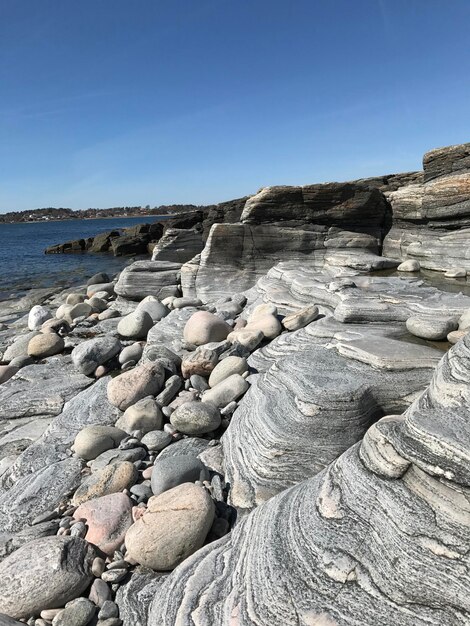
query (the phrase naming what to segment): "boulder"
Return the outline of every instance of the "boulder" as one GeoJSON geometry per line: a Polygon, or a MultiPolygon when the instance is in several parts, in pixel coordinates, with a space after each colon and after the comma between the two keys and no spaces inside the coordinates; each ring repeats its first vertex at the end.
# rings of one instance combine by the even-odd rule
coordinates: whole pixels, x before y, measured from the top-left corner
{"type": "Polygon", "coordinates": [[[421,268],[419,261],[413,259],[409,259],[404,261],[397,267],[397,271],[404,272],[416,272],[420,271],[420,266],[421,268]]]}
{"type": "Polygon", "coordinates": [[[64,609],[55,616],[52,621],[52,626],[88,626],[96,611],[96,606],[88,598],[80,597],[67,603],[64,609]]]}
{"type": "Polygon", "coordinates": [[[319,314],[319,310],[317,306],[312,305],[302,309],[283,318],[282,325],[286,330],[291,331],[295,331],[305,327],[305,326],[313,321],[317,318],[319,314]]]}
{"type": "Polygon", "coordinates": [[[133,463],[126,461],[111,464],[98,471],[94,472],[87,478],[82,483],[76,491],[72,500],[73,505],[77,506],[89,500],[120,492],[134,485],[138,477],[138,472],[133,463]]]}
{"type": "Polygon", "coordinates": [[[71,354],[72,360],[74,364],[83,374],[88,375],[94,372],[97,367],[105,363],[118,354],[121,349],[121,344],[119,340],[111,335],[106,335],[102,337],[96,337],[78,344],[73,350],[71,354]]]}
{"type": "Polygon", "coordinates": [[[188,402],[181,405],[171,414],[170,421],[173,426],[180,432],[187,435],[199,435],[212,432],[220,426],[221,418],[219,410],[211,404],[204,402],[188,402]]]}
{"type": "Polygon", "coordinates": [[[30,311],[28,317],[28,327],[30,331],[35,331],[39,330],[44,322],[52,317],[50,310],[43,306],[39,305],[35,305],[30,311]]]}
{"type": "Polygon", "coordinates": [[[169,314],[170,310],[157,298],[153,296],[147,296],[137,305],[137,310],[144,311],[149,314],[155,324],[167,315],[169,314]]]}
{"type": "Polygon", "coordinates": [[[194,454],[195,450],[187,454],[177,454],[156,460],[152,469],[151,482],[152,492],[156,496],[177,486],[183,483],[208,480],[209,476],[208,472],[204,465],[194,454]]]}
{"type": "Polygon", "coordinates": [[[243,377],[238,374],[232,374],[204,393],[202,397],[202,402],[212,404],[220,408],[241,397],[248,389],[250,385],[243,377]]]}
{"type": "Polygon", "coordinates": [[[198,311],[191,316],[184,328],[183,336],[188,343],[199,346],[212,342],[216,342],[223,341],[232,330],[230,326],[217,316],[206,311],[198,311]]]}
{"type": "Polygon", "coordinates": [[[88,460],[94,459],[103,452],[117,446],[127,433],[119,429],[112,426],[96,425],[90,425],[82,429],[76,436],[73,444],[76,455],[83,459],[88,460]]]}
{"type": "Polygon", "coordinates": [[[124,413],[116,423],[116,427],[121,429],[129,434],[136,430],[140,430],[144,434],[153,431],[162,429],[163,425],[163,416],[160,408],[152,396],[148,396],[140,400],[126,409],[124,413]]]}
{"type": "Polygon", "coordinates": [[[185,355],[182,360],[181,365],[181,370],[183,377],[187,379],[194,375],[209,376],[216,366],[218,359],[218,355],[216,351],[205,347],[201,347],[196,350],[185,355]]]}
{"type": "Polygon", "coordinates": [[[108,395],[108,399],[111,404],[123,411],[148,395],[157,395],[162,388],[165,376],[164,369],[160,363],[156,362],[147,362],[129,371],[121,374],[110,380],[107,391],[108,395]]]}
{"type": "Polygon", "coordinates": [[[142,437],[141,442],[144,445],[151,451],[159,452],[168,446],[172,441],[172,436],[168,433],[162,430],[155,430],[147,433],[142,437]]]}
{"type": "Polygon", "coordinates": [[[28,344],[28,355],[37,358],[44,358],[58,354],[63,351],[65,343],[62,337],[53,333],[45,333],[47,334],[40,333],[31,339],[28,344]]]}
{"type": "Polygon", "coordinates": [[[9,362],[16,358],[26,356],[28,355],[28,347],[30,340],[34,337],[40,333],[37,331],[33,331],[26,334],[18,336],[10,346],[4,351],[3,359],[5,362],[9,362]]]}
{"type": "Polygon", "coordinates": [[[141,358],[143,351],[143,346],[140,342],[136,342],[131,345],[127,346],[123,349],[119,355],[119,363],[122,365],[129,362],[138,363],[141,358]]]}
{"type": "Polygon", "coordinates": [[[127,531],[125,541],[128,555],[140,564],[153,569],[165,571],[173,569],[202,546],[214,519],[214,505],[207,491],[203,488],[187,482],[156,497],[150,498],[147,510],[141,518],[127,531]]]}
{"type": "MultiPolygon", "coordinates": [[[[108,274],[104,272],[99,272],[90,277],[87,281],[86,285],[89,286],[94,286],[98,284],[105,283],[109,283],[111,280],[108,274]]],[[[109,233],[103,233],[102,235],[108,236],[111,234],[109,233]]],[[[118,231],[113,231],[116,232],[118,231]]]]}
{"type": "Polygon", "coordinates": [[[245,358],[234,356],[228,356],[218,363],[209,376],[209,386],[214,387],[221,382],[233,374],[237,374],[241,375],[248,371],[248,365],[245,358]]]}
{"type": "Polygon", "coordinates": [[[412,316],[406,320],[406,327],[410,333],[417,337],[428,340],[435,341],[445,341],[450,332],[457,330],[458,326],[458,322],[456,318],[442,318],[418,316],[412,316]]]}
{"type": "Polygon", "coordinates": [[[119,334],[124,337],[131,339],[146,339],[148,332],[152,327],[154,323],[150,314],[143,310],[135,309],[137,310],[122,318],[119,322],[117,328],[119,334]]]}
{"type": "Polygon", "coordinates": [[[0,596],[0,611],[14,618],[20,618],[38,614],[45,608],[54,608],[63,607],[66,603],[80,595],[92,581],[91,565],[96,553],[91,545],[84,540],[76,537],[53,536],[41,538],[30,542],[18,549],[0,563],[0,579],[2,583],[2,592],[0,596]]]}
{"type": "Polygon", "coordinates": [[[178,276],[180,268],[180,264],[176,263],[159,261],[137,261],[124,269],[121,273],[115,288],[117,294],[131,300],[141,301],[145,297],[151,295],[161,299],[166,297],[179,295],[178,285],[178,276]]]}

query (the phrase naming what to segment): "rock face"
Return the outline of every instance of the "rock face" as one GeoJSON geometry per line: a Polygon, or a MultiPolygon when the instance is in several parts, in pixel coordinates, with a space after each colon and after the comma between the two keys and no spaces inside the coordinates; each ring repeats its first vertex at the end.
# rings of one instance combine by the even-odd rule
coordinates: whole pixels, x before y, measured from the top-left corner
{"type": "Polygon", "coordinates": [[[389,209],[382,192],[367,185],[352,183],[331,183],[322,185],[308,185],[301,187],[268,187],[248,199],[242,214],[240,224],[215,224],[212,228],[199,260],[195,260],[182,267],[182,282],[184,295],[196,295],[204,301],[232,294],[252,287],[256,280],[280,260],[302,259],[313,254],[321,259],[329,251],[345,248],[376,252],[385,232],[389,209]]]}
{"type": "Polygon", "coordinates": [[[352,447],[318,475],[289,489],[258,508],[238,525],[230,535],[204,548],[174,571],[156,592],[149,614],[149,626],[181,624],[264,624],[287,626],[298,624],[334,624],[340,626],[371,624],[418,626],[448,624],[465,625],[470,617],[470,603],[463,590],[468,584],[468,502],[465,495],[470,485],[465,449],[469,437],[468,428],[470,357],[470,340],[464,339],[443,358],[429,387],[412,405],[403,418],[391,417],[372,427],[363,442],[352,447]]]}
{"type": "Polygon", "coordinates": [[[167,228],[163,236],[159,241],[153,250],[152,261],[168,261],[183,264],[201,252],[204,246],[201,233],[196,228],[189,229],[167,228]]]}
{"type": "Polygon", "coordinates": [[[470,143],[433,150],[425,154],[423,161],[424,180],[422,184],[406,186],[389,195],[393,211],[393,226],[384,241],[384,254],[394,258],[418,260],[422,268],[445,271],[453,267],[458,267],[470,271],[470,260],[467,243],[470,235],[470,143]]]}
{"type": "Polygon", "coordinates": [[[95,553],[92,547],[85,541],[79,538],[65,537],[46,537],[32,541],[20,548],[0,563],[0,575],[2,582],[2,592],[0,598],[0,611],[12,617],[19,618],[37,614],[45,607],[51,608],[62,607],[67,602],[78,596],[92,580],[91,566],[95,553]]]}
{"type": "Polygon", "coordinates": [[[160,261],[137,261],[124,269],[121,273],[115,288],[117,294],[126,298],[139,301],[149,295],[154,296],[161,300],[169,296],[178,296],[177,279],[181,264],[177,263],[160,261]]]}
{"type": "Polygon", "coordinates": [[[106,362],[118,354],[121,348],[120,342],[117,338],[110,336],[99,337],[85,341],[74,348],[71,355],[74,364],[83,374],[88,375],[92,373],[100,365],[106,362]]]}
{"type": "Polygon", "coordinates": [[[126,535],[126,545],[129,555],[141,564],[154,570],[167,571],[172,569],[202,546],[214,518],[214,505],[208,493],[201,487],[192,484],[186,483],[149,500],[147,512],[129,529],[126,535]]]}

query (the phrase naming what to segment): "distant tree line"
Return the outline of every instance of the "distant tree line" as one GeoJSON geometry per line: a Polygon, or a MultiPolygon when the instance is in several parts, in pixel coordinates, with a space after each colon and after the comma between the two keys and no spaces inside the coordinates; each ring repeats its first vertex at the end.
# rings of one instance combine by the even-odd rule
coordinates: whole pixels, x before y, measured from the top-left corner
{"type": "Polygon", "coordinates": [[[165,205],[150,207],[150,205],[142,206],[135,206],[115,207],[103,209],[92,208],[75,210],[68,208],[57,208],[53,207],[41,208],[30,210],[9,212],[4,214],[0,214],[0,223],[29,222],[66,220],[71,219],[125,217],[136,217],[154,215],[160,215],[189,212],[202,208],[196,205],[165,205]]]}

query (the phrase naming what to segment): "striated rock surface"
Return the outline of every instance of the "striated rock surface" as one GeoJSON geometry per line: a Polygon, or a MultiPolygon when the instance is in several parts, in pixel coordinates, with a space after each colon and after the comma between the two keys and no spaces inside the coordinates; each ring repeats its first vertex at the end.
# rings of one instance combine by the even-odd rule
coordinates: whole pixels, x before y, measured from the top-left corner
{"type": "Polygon", "coordinates": [[[0,598],[0,611],[12,617],[25,617],[39,613],[44,607],[51,608],[60,607],[80,594],[92,580],[91,565],[95,554],[92,547],[82,539],[67,537],[47,537],[32,541],[20,548],[0,563],[0,577],[2,581],[2,592],[0,598]]]}
{"type": "Polygon", "coordinates": [[[362,442],[352,447],[318,475],[287,490],[258,508],[238,525],[230,535],[202,549],[173,572],[157,591],[149,611],[149,626],[218,624],[263,625],[333,624],[337,626],[361,626],[368,624],[415,626],[466,625],[470,618],[470,602],[465,590],[469,583],[469,538],[470,512],[468,502],[470,479],[465,451],[469,444],[468,418],[470,403],[468,382],[470,375],[470,340],[466,338],[443,357],[428,389],[412,405],[404,416],[380,421],[362,442]]]}
{"type": "Polygon", "coordinates": [[[167,228],[163,236],[159,241],[153,250],[152,257],[152,261],[168,261],[183,264],[201,252],[204,246],[201,233],[196,229],[167,228]]]}
{"type": "Polygon", "coordinates": [[[432,150],[423,157],[424,183],[410,185],[391,193],[389,197],[393,212],[393,226],[384,241],[384,254],[394,258],[418,260],[422,268],[444,271],[454,267],[460,267],[470,271],[470,257],[467,244],[470,234],[470,143],[432,150]]]}
{"type": "Polygon", "coordinates": [[[177,278],[180,268],[180,263],[161,261],[137,261],[124,269],[121,273],[118,281],[115,286],[115,292],[119,295],[131,300],[135,300],[139,301],[149,295],[154,296],[161,300],[169,296],[174,296],[178,295],[177,278]]]}

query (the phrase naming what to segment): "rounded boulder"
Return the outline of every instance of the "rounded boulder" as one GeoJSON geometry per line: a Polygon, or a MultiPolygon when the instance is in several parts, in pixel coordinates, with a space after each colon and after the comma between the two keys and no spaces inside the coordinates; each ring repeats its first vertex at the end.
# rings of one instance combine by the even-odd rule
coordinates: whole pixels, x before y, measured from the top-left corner
{"type": "Polygon", "coordinates": [[[204,403],[196,401],[184,403],[180,406],[171,414],[170,421],[173,426],[181,433],[189,435],[199,435],[211,432],[215,430],[220,426],[221,420],[220,412],[217,407],[209,403],[204,403]]]}
{"type": "Polygon", "coordinates": [[[198,346],[213,342],[219,342],[225,340],[232,329],[226,322],[219,317],[206,311],[198,311],[192,315],[185,325],[184,332],[184,339],[189,343],[198,346]]]}

